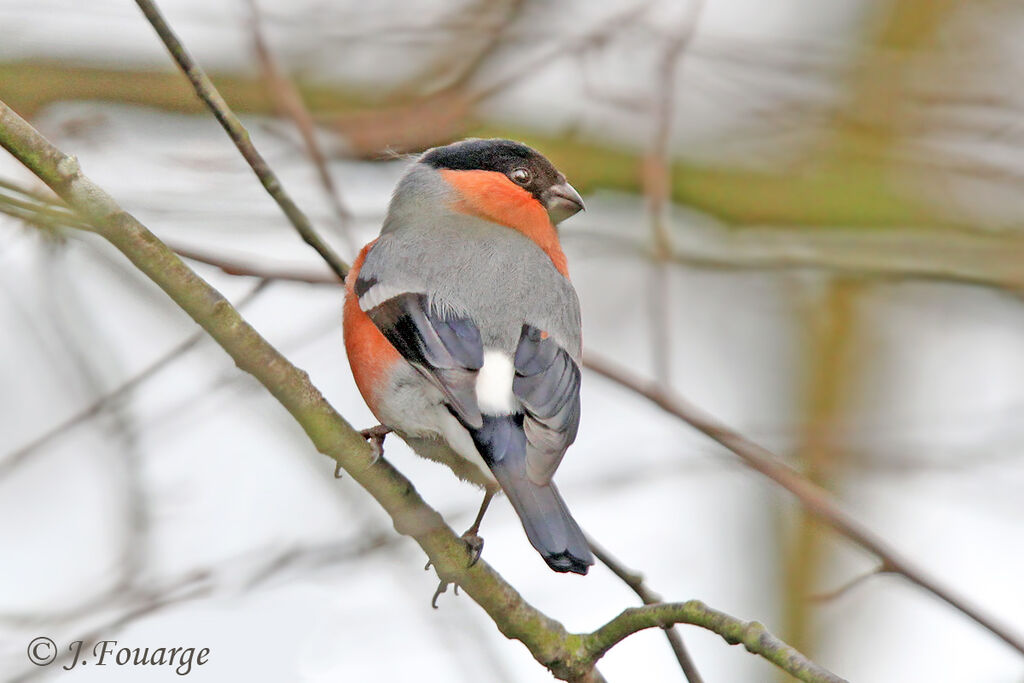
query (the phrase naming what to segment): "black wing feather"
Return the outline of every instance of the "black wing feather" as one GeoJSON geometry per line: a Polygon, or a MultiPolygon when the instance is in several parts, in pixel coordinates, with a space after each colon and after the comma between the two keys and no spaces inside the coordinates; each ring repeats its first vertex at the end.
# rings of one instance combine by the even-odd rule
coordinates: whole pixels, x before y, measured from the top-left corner
{"type": "Polygon", "coordinates": [[[483,366],[483,347],[479,331],[470,318],[442,315],[433,310],[426,295],[419,293],[404,293],[387,300],[368,311],[368,316],[400,354],[437,386],[445,395],[453,412],[467,427],[480,428],[482,419],[475,395],[476,372],[483,366]]]}

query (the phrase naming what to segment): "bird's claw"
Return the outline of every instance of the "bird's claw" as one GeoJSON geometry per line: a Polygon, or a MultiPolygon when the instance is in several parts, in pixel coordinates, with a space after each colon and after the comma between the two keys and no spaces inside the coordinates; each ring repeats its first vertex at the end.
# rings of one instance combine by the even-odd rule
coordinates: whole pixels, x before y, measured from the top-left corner
{"type": "Polygon", "coordinates": [[[437,588],[432,597],[431,604],[432,608],[436,609],[438,608],[437,601],[439,597],[442,593],[446,592],[449,583],[442,580],[439,584],[437,588]]]}
{"type": "Polygon", "coordinates": [[[378,425],[359,432],[362,437],[368,441],[372,449],[372,460],[371,465],[376,464],[383,455],[383,446],[386,435],[392,432],[392,429],[383,425],[378,425]]]}
{"type": "Polygon", "coordinates": [[[484,539],[478,535],[475,531],[469,530],[460,537],[466,544],[469,550],[471,558],[468,567],[474,566],[479,560],[481,556],[484,544],[484,539]]]}
{"type": "MultiPolygon", "coordinates": [[[[466,545],[471,558],[466,568],[472,568],[480,559],[485,541],[478,533],[481,517],[492,495],[491,493],[486,498],[474,523],[460,538],[466,545]]],[[[441,579],[437,588],[432,597],[431,604],[433,608],[437,609],[437,600],[442,593],[446,592],[449,582],[441,579]]],[[[429,570],[433,563],[428,559],[423,570],[429,570]]],[[[453,593],[458,596],[459,590],[458,584],[454,584],[453,593]]]]}
{"type": "Polygon", "coordinates": [[[453,585],[453,592],[455,596],[459,595],[459,588],[458,584],[451,584],[447,581],[441,580],[432,597],[431,605],[434,609],[438,609],[437,601],[440,595],[446,592],[449,585],[453,585]]]}

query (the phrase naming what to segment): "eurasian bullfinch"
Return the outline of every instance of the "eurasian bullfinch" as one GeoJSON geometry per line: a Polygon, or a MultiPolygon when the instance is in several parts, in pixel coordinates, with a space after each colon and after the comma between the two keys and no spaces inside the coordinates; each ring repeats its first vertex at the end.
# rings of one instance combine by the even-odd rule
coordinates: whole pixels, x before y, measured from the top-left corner
{"type": "Polygon", "coordinates": [[[480,553],[479,522],[492,495],[503,490],[521,520],[529,540],[553,571],[586,574],[594,559],[585,538],[551,479],[576,434],[580,416],[580,377],[581,331],[579,304],[554,225],[583,209],[582,198],[545,157],[522,143],[499,139],[471,139],[426,151],[397,183],[379,238],[362,248],[347,278],[344,323],[346,349],[356,383],[366,403],[383,426],[396,432],[421,456],[447,464],[457,476],[485,488],[485,498],[477,519],[464,537],[480,553]]]}

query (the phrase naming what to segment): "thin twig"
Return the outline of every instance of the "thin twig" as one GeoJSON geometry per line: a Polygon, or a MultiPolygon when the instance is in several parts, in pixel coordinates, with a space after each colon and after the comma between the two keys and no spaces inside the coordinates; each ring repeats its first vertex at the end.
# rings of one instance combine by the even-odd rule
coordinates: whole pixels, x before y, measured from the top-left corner
{"type": "Polygon", "coordinates": [[[671,330],[672,320],[670,259],[673,250],[671,241],[667,202],[670,195],[672,177],[671,154],[671,134],[674,115],[676,74],[683,55],[693,39],[704,5],[704,0],[691,0],[684,19],[666,44],[656,74],[656,92],[651,139],[645,161],[644,192],[649,212],[654,248],[653,270],[651,274],[648,304],[654,374],[671,385],[671,330]]]}
{"type": "MultiPolygon", "coordinates": [[[[704,6],[704,0],[690,0],[690,5],[684,19],[667,43],[658,68],[656,105],[653,112],[654,124],[645,166],[644,185],[654,245],[654,261],[650,275],[650,293],[648,304],[654,374],[670,387],[672,379],[671,350],[672,305],[671,300],[671,244],[667,204],[671,183],[671,134],[674,111],[676,73],[682,57],[692,40],[704,6]]],[[[702,679],[677,630],[669,627],[665,633],[682,671],[690,683],[699,683],[702,679]]],[[[649,593],[638,575],[630,574],[634,582],[618,572],[613,560],[603,550],[596,554],[648,604],[662,601],[660,597],[649,593]]]]}
{"type": "Polygon", "coordinates": [[[202,250],[168,243],[170,247],[181,257],[218,268],[226,274],[236,276],[255,277],[267,280],[297,282],[310,284],[339,285],[337,278],[327,272],[320,274],[312,271],[271,267],[267,266],[254,266],[235,260],[211,254],[202,250]]]}
{"type": "Polygon", "coordinates": [[[689,424],[740,457],[748,466],[766,476],[793,494],[810,513],[819,518],[843,536],[878,557],[892,572],[900,575],[939,598],[1024,655],[1024,639],[990,617],[906,559],[873,532],[842,509],[830,494],[781,461],[775,454],[723,424],[673,391],[638,377],[608,360],[587,353],[582,361],[585,367],[644,397],[663,410],[689,424]]]}
{"type": "MultiPolygon", "coordinates": [[[[660,604],[663,598],[646,586],[642,575],[626,567],[613,556],[602,546],[587,534],[587,541],[594,555],[614,574],[635,592],[646,605],[660,604]]],[[[681,635],[674,625],[664,626],[664,632],[680,667],[689,683],[703,683],[703,679],[698,671],[683,642],[681,635]]]]}
{"type": "Polygon", "coordinates": [[[293,121],[301,136],[306,153],[314,166],[322,189],[337,218],[340,229],[349,249],[349,253],[353,255],[359,250],[350,230],[351,213],[345,204],[335,181],[329,170],[326,158],[317,138],[315,121],[305,104],[301,93],[292,80],[285,75],[279,66],[263,32],[261,14],[256,0],[246,0],[250,13],[250,23],[254,47],[270,96],[281,113],[293,121]]]}
{"type": "MultiPolygon", "coordinates": [[[[70,227],[69,222],[57,217],[52,217],[42,212],[32,209],[21,208],[5,201],[0,196],[0,214],[4,214],[28,224],[32,225],[43,230],[53,231],[59,228],[70,227]]],[[[85,225],[72,227],[80,227],[83,229],[87,229],[85,225]]]]}
{"type": "Polygon", "coordinates": [[[471,105],[479,104],[506,91],[521,80],[535,76],[539,71],[556,63],[562,56],[582,50],[592,45],[600,44],[611,36],[625,27],[637,22],[654,4],[652,0],[646,1],[616,13],[599,24],[596,28],[581,35],[558,41],[553,48],[549,49],[527,62],[518,64],[505,76],[497,79],[488,85],[475,89],[466,95],[466,102],[471,105]]]}
{"type": "Polygon", "coordinates": [[[672,252],[667,215],[667,203],[670,193],[672,179],[671,158],[671,136],[674,113],[676,75],[683,55],[693,40],[704,6],[704,0],[691,0],[686,17],[667,43],[659,64],[656,81],[657,85],[651,138],[645,163],[644,186],[651,220],[656,254],[659,261],[667,261],[672,252]]]}
{"type": "Polygon", "coordinates": [[[187,77],[196,93],[209,108],[225,130],[267,191],[275,200],[304,241],[315,249],[342,281],[347,274],[348,266],[318,234],[307,217],[286,192],[279,179],[253,144],[249,134],[205,73],[182,44],[152,0],[136,0],[136,3],[154,28],[175,61],[187,77]]]}
{"type": "Polygon", "coordinates": [[[73,225],[80,227],[86,227],[76,215],[68,209],[56,203],[35,197],[26,190],[18,187],[11,183],[4,183],[0,188],[0,206],[9,206],[27,213],[32,213],[52,222],[73,225]]]}
{"type": "Polygon", "coordinates": [[[870,571],[859,575],[853,578],[836,588],[825,592],[815,594],[808,596],[808,600],[815,602],[826,602],[834,600],[844,595],[860,584],[873,577],[888,573],[892,571],[883,562],[870,571]]]}
{"type": "Polygon", "coordinates": [[[692,600],[684,603],[662,603],[626,609],[617,617],[584,638],[586,648],[595,655],[595,661],[610,648],[628,636],[641,630],[658,626],[663,627],[679,623],[686,623],[709,629],[720,635],[730,644],[742,644],[751,653],[760,655],[800,680],[809,683],[847,683],[844,679],[816,664],[794,648],[772,634],[759,622],[747,622],[709,607],[700,601],[692,600]]]}

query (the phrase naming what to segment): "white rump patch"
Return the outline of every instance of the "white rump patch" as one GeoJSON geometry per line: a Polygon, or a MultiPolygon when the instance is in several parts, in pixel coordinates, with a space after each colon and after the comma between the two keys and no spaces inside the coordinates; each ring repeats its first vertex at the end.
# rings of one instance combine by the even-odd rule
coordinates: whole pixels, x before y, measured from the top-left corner
{"type": "Polygon", "coordinates": [[[483,364],[478,373],[475,387],[478,406],[482,413],[493,415],[508,415],[515,411],[515,404],[513,390],[514,366],[511,358],[506,354],[500,351],[490,349],[483,352],[483,364]]]}

